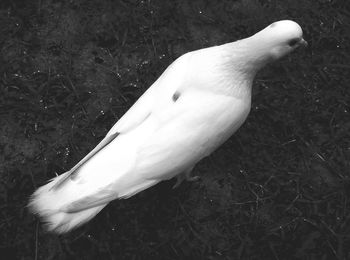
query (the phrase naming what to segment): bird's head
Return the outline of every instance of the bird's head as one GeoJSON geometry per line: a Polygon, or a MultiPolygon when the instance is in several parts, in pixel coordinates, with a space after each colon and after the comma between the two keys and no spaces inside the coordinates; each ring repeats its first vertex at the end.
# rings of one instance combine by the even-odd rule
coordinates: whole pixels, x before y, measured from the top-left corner
{"type": "Polygon", "coordinates": [[[192,66],[191,67],[191,73],[187,73],[196,84],[191,85],[203,88],[211,88],[213,84],[216,86],[215,91],[218,92],[232,93],[232,88],[235,88],[235,95],[238,96],[240,91],[246,93],[250,92],[250,87],[255,76],[258,71],[267,64],[285,56],[301,46],[307,46],[307,42],[303,38],[303,32],[300,26],[296,22],[288,20],[281,20],[273,23],[250,37],[233,42],[192,52],[186,57],[191,57],[192,66]]]}
{"type": "Polygon", "coordinates": [[[232,63],[240,64],[243,71],[256,73],[260,69],[267,64],[280,58],[290,53],[301,46],[307,46],[307,42],[303,38],[303,32],[300,26],[296,22],[288,20],[283,20],[275,22],[248,38],[237,41],[230,44],[232,53],[232,63]]]}
{"type": "Polygon", "coordinates": [[[306,47],[307,43],[303,38],[303,32],[300,26],[296,22],[288,20],[283,20],[281,21],[275,22],[251,37],[254,41],[256,45],[256,51],[260,51],[266,54],[266,58],[274,60],[278,59],[288,54],[297,48],[301,46],[306,47]]]}

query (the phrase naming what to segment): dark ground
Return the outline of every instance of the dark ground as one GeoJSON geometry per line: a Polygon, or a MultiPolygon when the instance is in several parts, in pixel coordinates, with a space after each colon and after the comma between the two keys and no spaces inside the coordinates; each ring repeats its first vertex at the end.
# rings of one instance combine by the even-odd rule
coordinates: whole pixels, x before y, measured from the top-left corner
{"type": "Polygon", "coordinates": [[[129,0],[111,1],[86,0],[60,1],[41,0],[24,3],[17,1],[1,1],[0,6],[0,228],[0,255],[10,259],[350,259],[350,47],[350,1],[315,0],[299,1],[290,0],[184,1],[133,1],[129,0]],[[68,235],[60,236],[45,233],[34,216],[30,215],[25,207],[29,195],[50,178],[69,169],[99,142],[113,124],[154,81],[173,60],[187,51],[236,40],[250,35],[279,19],[294,19],[304,28],[304,37],[309,43],[309,49],[298,51],[262,71],[255,80],[252,112],[243,127],[220,149],[196,167],[195,174],[203,176],[200,182],[182,184],[178,189],[172,190],[173,181],[164,182],[128,200],[113,202],[89,223],[68,235]]]}

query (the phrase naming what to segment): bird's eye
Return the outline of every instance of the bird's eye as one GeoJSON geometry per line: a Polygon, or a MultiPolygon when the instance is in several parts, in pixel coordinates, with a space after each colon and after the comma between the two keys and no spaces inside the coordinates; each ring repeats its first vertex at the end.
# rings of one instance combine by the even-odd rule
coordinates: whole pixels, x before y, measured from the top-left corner
{"type": "Polygon", "coordinates": [[[292,47],[296,45],[300,40],[299,38],[293,38],[295,39],[291,39],[288,43],[289,46],[292,47]]]}

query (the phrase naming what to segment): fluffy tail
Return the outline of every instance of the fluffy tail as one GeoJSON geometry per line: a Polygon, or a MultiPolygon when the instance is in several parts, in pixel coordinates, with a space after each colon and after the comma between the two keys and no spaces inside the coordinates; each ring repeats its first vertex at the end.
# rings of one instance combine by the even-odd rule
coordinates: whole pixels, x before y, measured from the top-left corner
{"type": "Polygon", "coordinates": [[[47,230],[57,233],[64,233],[69,231],[87,222],[102,210],[107,204],[101,205],[81,211],[72,213],[69,213],[62,211],[62,205],[66,204],[67,202],[72,200],[72,194],[65,189],[60,189],[56,190],[54,189],[50,189],[53,185],[61,179],[65,177],[66,173],[65,173],[53,179],[47,184],[41,187],[31,196],[30,201],[28,205],[30,211],[40,217],[44,223],[47,230]]]}

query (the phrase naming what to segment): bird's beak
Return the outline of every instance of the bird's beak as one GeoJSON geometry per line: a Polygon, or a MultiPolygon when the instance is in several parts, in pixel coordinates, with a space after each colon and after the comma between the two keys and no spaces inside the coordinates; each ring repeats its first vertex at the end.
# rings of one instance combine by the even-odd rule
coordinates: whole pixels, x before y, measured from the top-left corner
{"type": "Polygon", "coordinates": [[[299,41],[299,46],[306,47],[308,46],[307,40],[306,42],[303,38],[299,41]]]}

